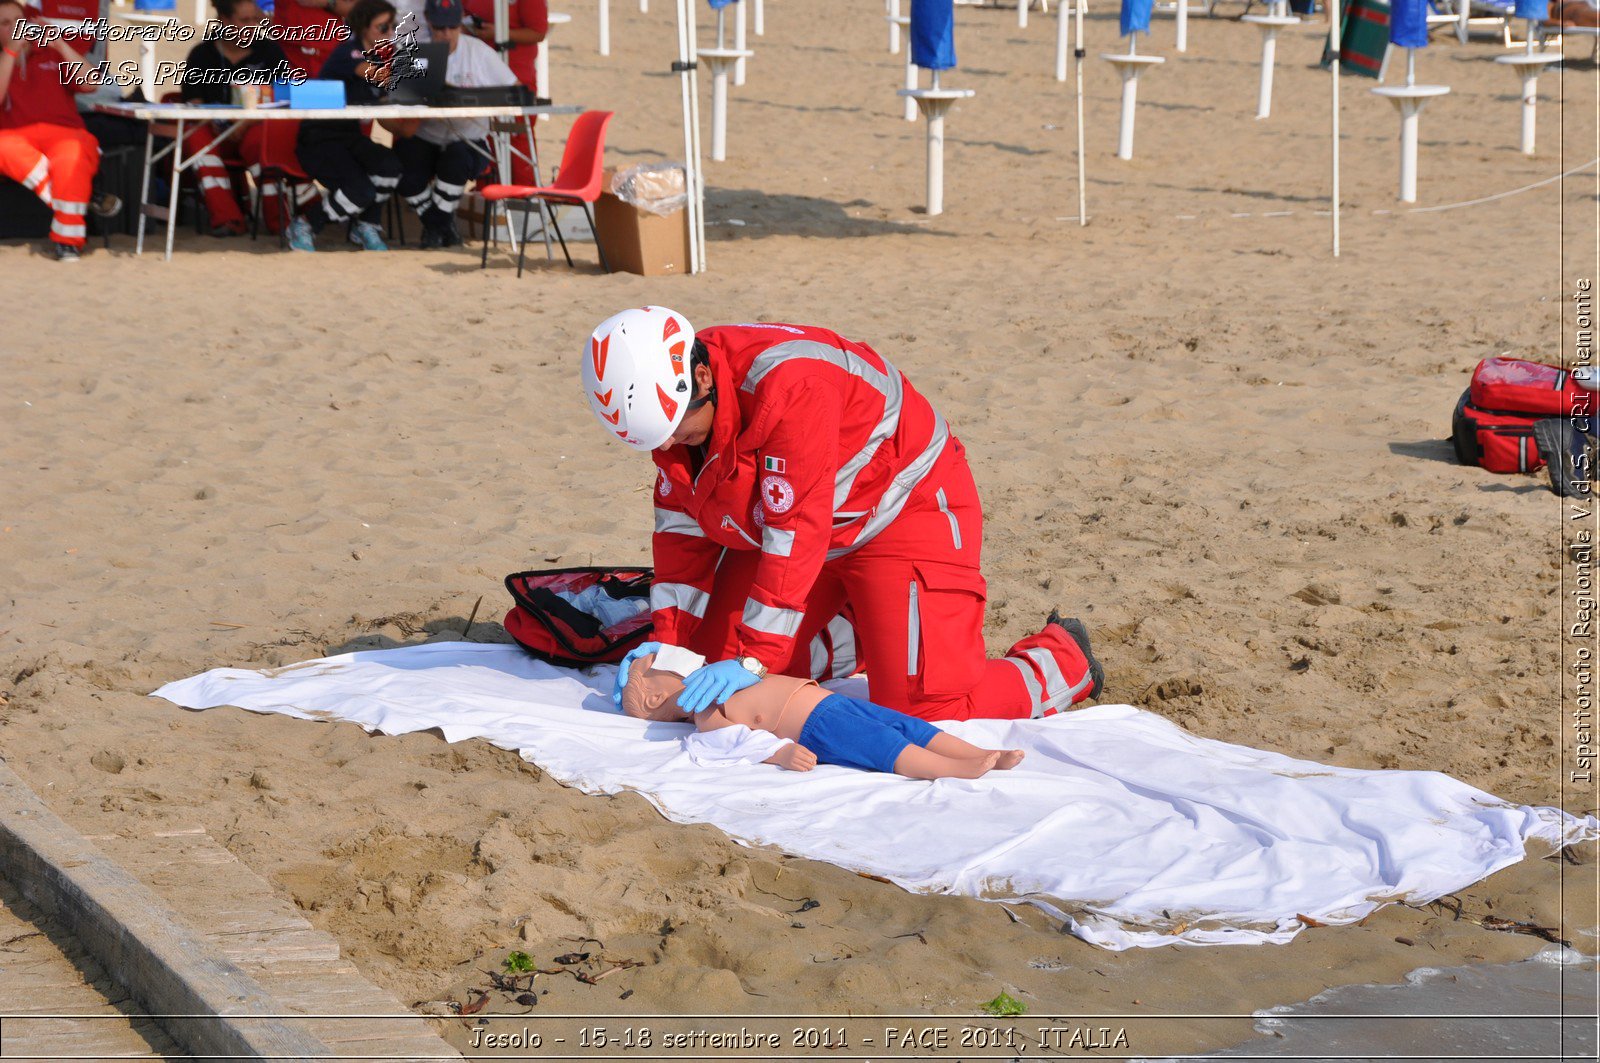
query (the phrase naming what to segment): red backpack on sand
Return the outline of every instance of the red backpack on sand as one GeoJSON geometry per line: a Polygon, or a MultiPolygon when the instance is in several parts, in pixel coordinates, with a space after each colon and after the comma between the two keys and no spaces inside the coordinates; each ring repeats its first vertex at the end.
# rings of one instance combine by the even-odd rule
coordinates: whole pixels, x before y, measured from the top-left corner
{"type": "Polygon", "coordinates": [[[618,662],[631,650],[647,640],[653,629],[649,600],[653,571],[648,568],[610,568],[588,567],[523,572],[507,576],[504,583],[516,603],[506,616],[503,626],[517,643],[536,657],[561,666],[575,667],[618,662]]]}
{"type": "Polygon", "coordinates": [[[1597,394],[1579,386],[1564,369],[1526,360],[1495,357],[1482,360],[1473,372],[1469,388],[1460,396],[1452,420],[1452,440],[1457,458],[1464,465],[1478,465],[1493,473],[1534,472],[1547,464],[1534,433],[1538,421],[1591,415],[1597,394]]]}

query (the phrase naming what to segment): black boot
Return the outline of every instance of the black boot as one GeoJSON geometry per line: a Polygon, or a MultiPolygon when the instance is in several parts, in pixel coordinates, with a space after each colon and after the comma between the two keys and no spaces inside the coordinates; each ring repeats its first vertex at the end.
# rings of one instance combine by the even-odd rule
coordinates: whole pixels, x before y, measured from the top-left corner
{"type": "Polygon", "coordinates": [[[1087,628],[1080,618],[1062,618],[1057,610],[1053,610],[1046,624],[1060,627],[1077,645],[1088,663],[1091,683],[1087,696],[1090,700],[1098,697],[1104,687],[1104,669],[1093,653],[1087,628]]]}
{"type": "Polygon", "coordinates": [[[1552,489],[1558,495],[1564,497],[1588,498],[1591,490],[1590,449],[1586,428],[1591,418],[1550,417],[1536,421],[1533,426],[1533,435],[1541,456],[1545,459],[1552,489]]]}
{"type": "Polygon", "coordinates": [[[430,206],[420,214],[424,229],[421,242],[422,249],[434,249],[460,246],[462,241],[455,229],[453,216],[435,206],[430,206]]]}

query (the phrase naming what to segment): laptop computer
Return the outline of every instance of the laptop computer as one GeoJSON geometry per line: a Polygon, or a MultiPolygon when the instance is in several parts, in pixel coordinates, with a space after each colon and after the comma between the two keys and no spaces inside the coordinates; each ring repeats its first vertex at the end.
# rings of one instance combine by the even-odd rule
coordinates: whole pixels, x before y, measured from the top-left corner
{"type": "Polygon", "coordinates": [[[442,42],[426,42],[396,57],[393,62],[394,84],[385,101],[392,104],[427,105],[444,89],[449,57],[449,45],[442,42]]]}
{"type": "Polygon", "coordinates": [[[539,102],[528,88],[520,83],[503,86],[493,86],[472,88],[446,85],[432,100],[433,105],[441,107],[512,106],[532,106],[539,102]]]}

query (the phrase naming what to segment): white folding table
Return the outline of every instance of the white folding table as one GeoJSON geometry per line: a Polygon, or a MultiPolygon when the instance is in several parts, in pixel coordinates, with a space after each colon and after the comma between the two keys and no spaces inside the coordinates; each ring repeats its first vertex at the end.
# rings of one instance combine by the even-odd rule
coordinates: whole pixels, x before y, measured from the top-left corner
{"type": "MultiPolygon", "coordinates": [[[[164,258],[171,259],[176,221],[180,175],[247,121],[303,121],[452,118],[522,119],[527,132],[528,156],[538,181],[537,155],[533,141],[532,119],[545,114],[578,114],[584,109],[578,105],[488,106],[443,107],[388,104],[306,109],[283,107],[225,107],[184,104],[152,104],[137,102],[97,103],[95,110],[147,123],[144,167],[140,196],[136,254],[142,254],[147,217],[161,215],[161,209],[148,204],[151,169],[161,158],[171,155],[169,201],[164,213],[167,226],[164,258]],[[184,156],[185,124],[212,122],[222,127],[204,148],[184,156]],[[154,152],[154,123],[173,122],[176,128],[172,144],[154,152]]],[[[496,141],[502,182],[510,182],[511,134],[500,132],[491,134],[496,141]]]]}

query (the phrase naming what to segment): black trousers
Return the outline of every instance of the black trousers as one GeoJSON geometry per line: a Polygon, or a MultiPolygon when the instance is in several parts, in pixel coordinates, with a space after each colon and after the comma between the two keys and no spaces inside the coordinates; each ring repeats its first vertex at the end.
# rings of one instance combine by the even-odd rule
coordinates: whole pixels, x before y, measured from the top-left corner
{"type": "Polygon", "coordinates": [[[488,159],[468,141],[459,140],[439,145],[418,137],[397,139],[394,150],[403,168],[397,192],[415,208],[426,225],[443,225],[452,218],[467,183],[484,171],[488,159]]]}
{"type": "Polygon", "coordinates": [[[401,173],[401,164],[394,151],[364,137],[301,141],[297,148],[298,159],[305,172],[329,190],[323,201],[323,210],[312,210],[308,217],[317,230],[330,221],[341,221],[357,216],[374,223],[381,222],[381,206],[397,188],[401,173]]]}

